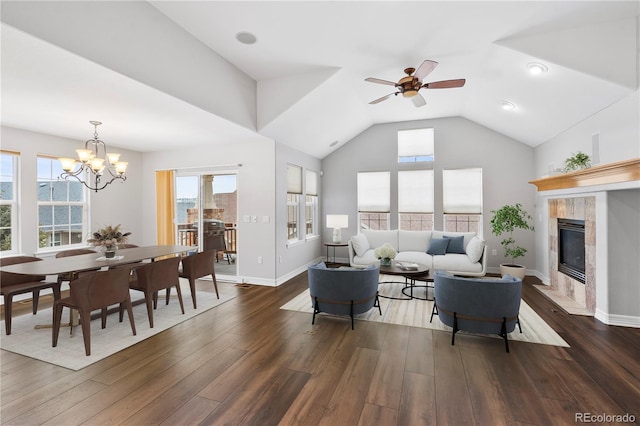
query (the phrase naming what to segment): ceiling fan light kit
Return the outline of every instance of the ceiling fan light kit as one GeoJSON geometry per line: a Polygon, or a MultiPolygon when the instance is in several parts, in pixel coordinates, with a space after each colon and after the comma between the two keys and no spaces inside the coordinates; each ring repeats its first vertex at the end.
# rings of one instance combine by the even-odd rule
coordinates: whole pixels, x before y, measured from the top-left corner
{"type": "Polygon", "coordinates": [[[402,94],[404,98],[410,98],[416,107],[420,107],[426,105],[424,98],[418,93],[421,88],[431,89],[450,88],[463,87],[466,81],[465,79],[447,80],[422,84],[423,79],[435,69],[438,63],[430,60],[425,60],[417,69],[410,67],[404,70],[406,76],[401,78],[397,83],[376,78],[368,78],[364,81],[386,85],[390,85],[396,87],[397,91],[374,100],[369,104],[376,104],[385,100],[394,95],[402,94]]]}

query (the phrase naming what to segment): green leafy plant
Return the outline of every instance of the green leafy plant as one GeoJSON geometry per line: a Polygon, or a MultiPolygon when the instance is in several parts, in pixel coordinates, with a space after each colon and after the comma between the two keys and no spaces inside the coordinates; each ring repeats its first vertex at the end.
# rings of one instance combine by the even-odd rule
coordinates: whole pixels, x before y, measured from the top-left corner
{"type": "Polygon", "coordinates": [[[514,205],[506,205],[497,210],[491,210],[493,216],[490,221],[492,233],[497,236],[508,234],[508,237],[502,240],[501,244],[505,250],[505,258],[511,258],[511,263],[515,265],[515,259],[522,257],[526,254],[527,250],[524,248],[516,245],[516,242],[513,237],[513,230],[518,229],[529,230],[533,231],[534,227],[530,223],[532,217],[523,209],[521,204],[518,203],[514,205]]]}
{"type": "Polygon", "coordinates": [[[570,157],[565,160],[565,167],[563,170],[565,173],[590,167],[590,156],[579,151],[570,157]]]}

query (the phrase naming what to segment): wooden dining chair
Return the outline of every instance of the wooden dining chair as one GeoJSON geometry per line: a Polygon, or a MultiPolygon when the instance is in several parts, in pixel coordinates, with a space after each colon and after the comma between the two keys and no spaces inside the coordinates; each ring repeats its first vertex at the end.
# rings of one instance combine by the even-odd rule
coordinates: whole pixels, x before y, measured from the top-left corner
{"type": "Polygon", "coordinates": [[[157,308],[157,304],[158,290],[167,289],[167,304],[168,304],[171,288],[175,287],[176,289],[182,313],[185,314],[179,279],[179,272],[178,268],[181,260],[179,256],[156,261],[135,268],[135,279],[129,282],[130,288],[144,293],[150,327],[153,328],[153,310],[157,308]]]}
{"type": "MultiPolygon", "coordinates": [[[[5,329],[6,335],[11,335],[12,315],[12,304],[14,295],[28,293],[32,293],[32,310],[34,315],[37,313],[40,290],[51,288],[54,295],[54,300],[59,300],[61,296],[59,282],[46,282],[44,276],[19,274],[0,271],[0,293],[4,298],[4,313],[5,329]]],[[[0,266],[7,266],[17,264],[43,260],[37,257],[25,256],[14,256],[16,257],[0,258],[0,266]]]]}
{"type": "Polygon", "coordinates": [[[100,309],[102,313],[102,328],[106,328],[106,310],[109,305],[119,304],[121,309],[126,308],[133,335],[136,335],[136,331],[129,290],[129,281],[130,271],[124,267],[110,270],[97,272],[74,280],[70,282],[70,297],[58,300],[54,304],[52,338],[52,347],[57,346],[63,308],[68,307],[79,311],[86,356],[91,355],[91,312],[100,309]]]}
{"type": "Polygon", "coordinates": [[[182,269],[180,273],[180,277],[187,278],[189,282],[194,310],[197,308],[196,297],[196,290],[195,285],[196,279],[211,275],[216,293],[217,298],[219,299],[219,295],[214,266],[217,254],[215,250],[209,250],[182,257],[182,269]]]}

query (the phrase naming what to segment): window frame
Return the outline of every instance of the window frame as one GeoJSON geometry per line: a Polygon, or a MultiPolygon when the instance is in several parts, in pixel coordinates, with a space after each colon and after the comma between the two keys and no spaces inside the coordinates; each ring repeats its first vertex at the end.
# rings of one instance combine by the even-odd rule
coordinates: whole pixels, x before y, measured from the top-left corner
{"type": "Polygon", "coordinates": [[[423,163],[435,163],[435,132],[434,128],[418,128],[416,129],[403,129],[397,131],[397,140],[398,158],[397,162],[400,164],[423,163]]]}
{"type": "MultiPolygon", "coordinates": [[[[10,215],[9,234],[11,242],[10,248],[4,251],[0,246],[0,252],[4,255],[14,254],[19,252],[19,207],[17,195],[18,195],[19,183],[19,167],[20,153],[6,150],[1,150],[0,155],[5,156],[11,156],[11,175],[12,199],[5,199],[0,196],[0,207],[8,206],[10,209],[10,215]]],[[[5,182],[4,178],[10,175],[5,175],[4,170],[2,170],[0,180],[5,182]]],[[[0,228],[1,232],[6,227],[0,228]]]]}
{"type": "MultiPolygon", "coordinates": [[[[429,231],[434,229],[434,205],[435,201],[434,191],[435,187],[434,182],[434,173],[433,169],[421,169],[419,170],[402,170],[398,171],[398,181],[397,185],[398,203],[398,230],[405,230],[429,231]],[[403,195],[407,192],[403,190],[403,182],[418,183],[422,178],[428,184],[418,187],[419,195],[413,195],[405,200],[403,195]],[[415,197],[426,197],[426,201],[421,203],[415,203],[415,197]],[[419,175],[412,178],[409,179],[410,174],[419,175]],[[416,222],[420,222],[420,226],[412,226],[416,222]],[[408,221],[409,229],[404,226],[408,221]],[[425,176],[418,176],[423,173],[425,176]],[[430,226],[424,225],[429,223],[430,226]]],[[[407,189],[415,189],[416,185],[410,185],[407,189]]]]}
{"type": "Polygon", "coordinates": [[[454,169],[444,169],[442,173],[443,209],[443,213],[444,231],[453,232],[475,232],[479,237],[483,238],[483,217],[482,213],[483,209],[483,170],[479,167],[474,168],[454,169]],[[479,176],[479,180],[473,184],[471,189],[479,190],[479,198],[476,204],[471,203],[468,207],[463,207],[457,208],[450,204],[455,203],[447,203],[447,175],[452,176],[457,173],[464,174],[477,173],[479,176]],[[475,226],[470,224],[476,224],[475,226]]]}
{"type": "Polygon", "coordinates": [[[318,195],[318,183],[319,181],[317,172],[310,170],[305,170],[305,239],[320,238],[319,232],[318,195]]]}
{"type": "Polygon", "coordinates": [[[57,176],[54,175],[56,169],[54,165],[58,161],[57,158],[46,155],[37,155],[36,162],[36,185],[40,186],[42,182],[50,183],[53,190],[53,183],[65,182],[67,186],[67,201],[40,200],[38,195],[36,202],[38,226],[37,224],[37,237],[38,243],[37,252],[45,252],[86,246],[86,236],[90,234],[89,221],[90,202],[89,191],[85,186],[78,182],[60,180],[57,176]],[[70,211],[67,231],[57,231],[54,224],[46,225],[41,225],[40,220],[40,208],[50,206],[54,212],[57,207],[69,207],[70,211]],[[75,233],[80,235],[80,241],[76,243],[62,244],[52,244],[58,240],[57,234],[63,232],[68,232],[71,239],[72,229],[72,225],[76,223],[71,221],[71,207],[81,207],[82,215],[81,224],[81,231],[75,233]],[[82,201],[69,201],[69,188],[72,183],[77,184],[80,189],[81,187],[82,201]],[[46,226],[51,228],[51,236],[49,244],[44,246],[40,246],[40,234],[46,226]],[[50,167],[48,171],[50,175],[45,181],[40,174],[40,160],[45,160],[50,161],[50,167]]]}
{"type": "Polygon", "coordinates": [[[288,246],[302,240],[300,228],[300,208],[301,196],[303,193],[303,167],[292,164],[287,164],[287,172],[286,219],[286,240],[288,246]],[[290,231],[292,227],[294,231],[290,231]]]}

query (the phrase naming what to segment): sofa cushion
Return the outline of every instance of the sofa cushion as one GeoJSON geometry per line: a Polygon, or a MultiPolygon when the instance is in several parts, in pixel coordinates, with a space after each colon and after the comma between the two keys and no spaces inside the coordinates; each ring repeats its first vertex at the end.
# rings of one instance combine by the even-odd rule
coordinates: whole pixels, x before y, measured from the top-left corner
{"type": "Polygon", "coordinates": [[[466,254],[465,250],[464,241],[464,236],[449,236],[445,235],[444,238],[449,239],[449,243],[446,250],[446,253],[466,254]]]}
{"type": "Polygon", "coordinates": [[[432,233],[432,238],[444,238],[445,235],[451,237],[464,236],[464,245],[465,249],[468,244],[473,237],[476,236],[476,232],[460,232],[444,231],[440,231],[434,230],[432,233]]]}
{"type": "Polygon", "coordinates": [[[478,273],[482,271],[482,264],[477,262],[472,262],[466,254],[461,254],[449,253],[444,256],[433,256],[433,269],[439,271],[449,271],[453,273],[461,272],[466,273],[478,273]]]}
{"type": "Polygon", "coordinates": [[[367,238],[371,247],[381,247],[384,243],[388,243],[397,251],[399,251],[398,242],[398,230],[368,230],[362,232],[367,238]]]}
{"type": "Polygon", "coordinates": [[[474,263],[479,261],[482,256],[484,249],[485,242],[477,236],[473,238],[468,244],[465,251],[470,260],[474,263]]]}
{"type": "Polygon", "coordinates": [[[375,256],[374,253],[374,249],[369,249],[361,256],[354,256],[353,263],[356,266],[363,266],[368,265],[374,263],[378,260],[375,256]]]}
{"type": "Polygon", "coordinates": [[[445,255],[446,253],[449,242],[449,239],[441,238],[433,238],[430,242],[427,250],[427,254],[434,255],[445,255]]]}
{"type": "Polygon", "coordinates": [[[366,236],[362,234],[357,234],[359,235],[352,236],[351,240],[352,246],[357,256],[362,257],[371,247],[368,240],[366,236]]]}
{"type": "Polygon", "coordinates": [[[412,251],[421,252],[425,253],[428,248],[429,242],[431,238],[431,231],[414,231],[398,230],[398,238],[399,252],[412,251]]]}

